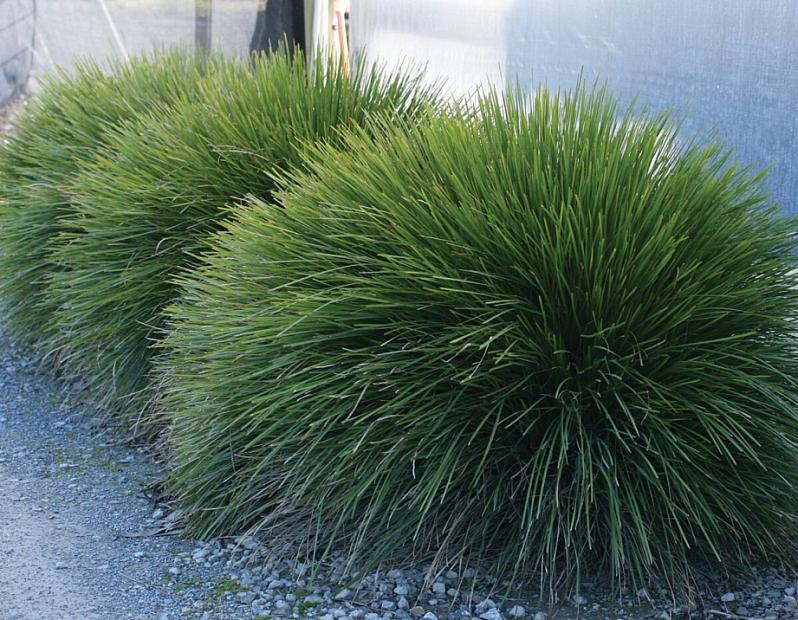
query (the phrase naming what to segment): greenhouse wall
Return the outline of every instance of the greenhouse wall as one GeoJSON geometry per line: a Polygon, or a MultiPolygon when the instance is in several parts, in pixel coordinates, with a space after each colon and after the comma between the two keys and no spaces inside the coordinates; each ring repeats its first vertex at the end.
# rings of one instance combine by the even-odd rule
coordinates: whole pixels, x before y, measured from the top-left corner
{"type": "MultiPolygon", "coordinates": [[[[3,66],[4,83],[0,82],[0,103],[4,103],[23,88],[35,92],[39,78],[59,68],[68,70],[83,58],[104,62],[114,59],[123,59],[155,48],[194,45],[197,14],[197,0],[0,0],[0,28],[5,28],[0,34],[0,52],[7,61],[3,66]]],[[[211,3],[211,49],[227,53],[248,53],[260,4],[258,0],[215,0],[211,3]]]]}
{"type": "Polygon", "coordinates": [[[793,0],[670,0],[666,2],[643,2],[636,0],[465,0],[361,0],[352,4],[352,46],[390,64],[410,59],[427,66],[431,76],[445,78],[454,93],[468,93],[478,84],[500,84],[515,80],[528,90],[543,82],[555,87],[572,87],[582,70],[587,81],[605,81],[617,95],[630,102],[638,93],[640,104],[656,110],[671,109],[685,118],[686,134],[716,132],[735,148],[738,159],[758,166],[773,165],[769,188],[786,213],[798,214],[798,122],[795,115],[798,96],[798,3],[793,0]]]}

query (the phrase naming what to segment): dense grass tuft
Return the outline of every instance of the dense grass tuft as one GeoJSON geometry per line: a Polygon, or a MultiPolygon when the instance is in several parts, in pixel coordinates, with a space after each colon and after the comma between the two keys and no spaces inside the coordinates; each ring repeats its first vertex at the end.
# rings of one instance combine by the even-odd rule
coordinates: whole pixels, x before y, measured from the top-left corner
{"type": "Polygon", "coordinates": [[[120,122],[154,107],[166,107],[177,99],[187,97],[199,79],[217,60],[207,60],[187,50],[155,53],[128,63],[115,64],[107,71],[90,62],[82,63],[72,74],[60,73],[45,79],[40,93],[33,99],[20,119],[18,129],[0,148],[0,292],[9,329],[17,340],[39,346],[42,353],[46,351],[56,300],[47,293],[47,278],[60,267],[52,255],[52,242],[61,230],[69,229],[73,213],[67,188],[80,169],[106,141],[107,134],[120,122]]]}
{"type": "Polygon", "coordinates": [[[482,98],[476,124],[456,113],[379,139],[353,134],[342,150],[317,149],[309,174],[294,174],[277,210],[257,200],[215,237],[202,269],[182,279],[183,301],[170,309],[174,331],[165,343],[166,409],[173,419],[174,485],[198,532],[209,535],[277,524],[277,531],[307,532],[318,553],[341,547],[368,564],[400,557],[433,560],[437,566],[460,561],[484,561],[507,577],[532,578],[555,590],[589,574],[613,575],[622,584],[656,575],[681,585],[699,559],[739,566],[761,553],[795,558],[798,403],[792,222],[780,219],[761,189],[761,177],[736,166],[721,146],[680,143],[670,119],[621,111],[603,90],[562,95],[540,90],[531,103],[516,95],[482,98]]]}
{"type": "Polygon", "coordinates": [[[72,368],[82,375],[92,394],[128,420],[145,409],[149,398],[150,347],[161,325],[160,309],[177,296],[171,278],[194,263],[192,255],[203,248],[208,234],[217,229],[230,204],[251,194],[268,201],[275,183],[272,175],[300,162],[306,144],[318,140],[335,141],[339,129],[365,125],[372,115],[412,116],[421,112],[431,101],[429,90],[417,86],[417,76],[403,73],[389,74],[375,68],[357,67],[352,79],[347,79],[336,62],[318,59],[309,75],[301,54],[291,55],[284,49],[272,55],[238,61],[228,59],[218,73],[201,84],[199,100],[175,107],[173,114],[156,113],[122,126],[105,149],[88,162],[71,187],[79,220],[74,230],[61,235],[57,258],[66,268],[55,274],[49,291],[59,306],[55,319],[59,350],[72,368]]]}

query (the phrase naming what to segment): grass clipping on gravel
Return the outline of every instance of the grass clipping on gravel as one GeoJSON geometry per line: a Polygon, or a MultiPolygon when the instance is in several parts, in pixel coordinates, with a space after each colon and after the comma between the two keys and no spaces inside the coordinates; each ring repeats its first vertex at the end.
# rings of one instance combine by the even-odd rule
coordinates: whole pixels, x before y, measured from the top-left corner
{"type": "Polygon", "coordinates": [[[226,534],[253,527],[308,537],[317,554],[345,548],[351,561],[370,566],[391,560],[433,560],[435,568],[462,561],[484,564],[501,574],[559,590],[589,575],[612,576],[618,584],[640,583],[653,576],[684,587],[699,560],[737,567],[765,554],[795,560],[798,408],[794,318],[798,307],[790,222],[782,219],[761,189],[762,176],[736,166],[721,144],[681,143],[671,120],[620,109],[603,90],[566,94],[487,96],[479,102],[479,122],[456,114],[376,139],[353,134],[342,150],[318,149],[308,161],[311,173],[291,175],[279,209],[256,201],[214,238],[203,268],[182,278],[183,300],[170,309],[173,332],[165,342],[166,408],[173,421],[174,489],[202,535],[226,534]]]}
{"type": "Polygon", "coordinates": [[[152,396],[149,380],[152,341],[160,337],[161,309],[178,295],[171,278],[194,265],[193,255],[203,250],[208,236],[228,213],[227,206],[249,194],[268,201],[275,183],[273,175],[299,163],[308,143],[335,140],[340,129],[366,125],[370,116],[414,117],[432,102],[430,90],[419,86],[417,75],[400,71],[392,74],[375,67],[356,66],[350,80],[335,60],[318,57],[309,73],[301,55],[282,48],[273,54],[241,60],[228,59],[213,77],[202,82],[199,99],[176,107],[171,114],[154,113],[123,125],[104,150],[97,153],[71,185],[72,199],[79,218],[74,229],[63,234],[55,254],[64,268],[53,277],[49,292],[58,304],[55,321],[65,359],[87,382],[88,391],[125,419],[134,421],[152,396]]]}
{"type": "Polygon", "coordinates": [[[128,63],[113,64],[107,73],[97,64],[86,62],[76,67],[73,74],[58,73],[45,79],[41,92],[31,101],[19,119],[17,130],[0,148],[0,295],[8,328],[16,340],[37,347],[41,355],[51,350],[52,320],[58,300],[48,293],[48,279],[63,266],[53,256],[54,241],[62,231],[72,229],[74,217],[68,186],[83,167],[106,142],[109,134],[121,122],[154,107],[166,108],[177,99],[188,97],[200,78],[217,60],[209,61],[187,50],[155,53],[128,63]]]}

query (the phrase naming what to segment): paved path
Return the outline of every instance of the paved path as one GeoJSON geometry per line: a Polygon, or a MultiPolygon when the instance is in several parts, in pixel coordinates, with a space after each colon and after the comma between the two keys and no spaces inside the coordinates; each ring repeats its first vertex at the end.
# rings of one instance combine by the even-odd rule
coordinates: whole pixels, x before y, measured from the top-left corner
{"type": "Polygon", "coordinates": [[[87,537],[87,531],[73,523],[66,523],[53,506],[26,496],[31,481],[18,478],[5,466],[0,465],[0,566],[0,617],[7,619],[50,618],[76,618],[91,614],[94,610],[86,604],[95,598],[76,578],[74,569],[69,569],[70,563],[81,556],[81,549],[76,543],[78,537],[87,537]]]}
{"type": "Polygon", "coordinates": [[[219,588],[227,578],[225,565],[206,567],[194,563],[188,571],[184,561],[197,544],[174,536],[150,536],[168,520],[168,507],[153,505],[144,492],[163,475],[149,455],[119,444],[118,437],[81,411],[64,406],[59,387],[34,373],[32,364],[16,354],[0,332],[0,620],[136,620],[190,618],[210,620],[253,617],[219,588]]]}

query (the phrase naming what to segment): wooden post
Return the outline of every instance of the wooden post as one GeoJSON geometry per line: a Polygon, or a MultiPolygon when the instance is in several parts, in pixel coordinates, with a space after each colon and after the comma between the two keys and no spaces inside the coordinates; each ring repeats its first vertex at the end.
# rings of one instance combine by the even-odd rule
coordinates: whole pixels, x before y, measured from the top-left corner
{"type": "Polygon", "coordinates": [[[212,33],[212,0],[195,0],[195,44],[197,49],[202,51],[207,54],[211,51],[212,33]]]}
{"type": "Polygon", "coordinates": [[[343,7],[339,5],[335,9],[336,28],[337,30],[340,55],[340,59],[343,67],[344,77],[349,78],[350,76],[349,52],[348,41],[348,34],[346,29],[344,13],[343,7]]]}

